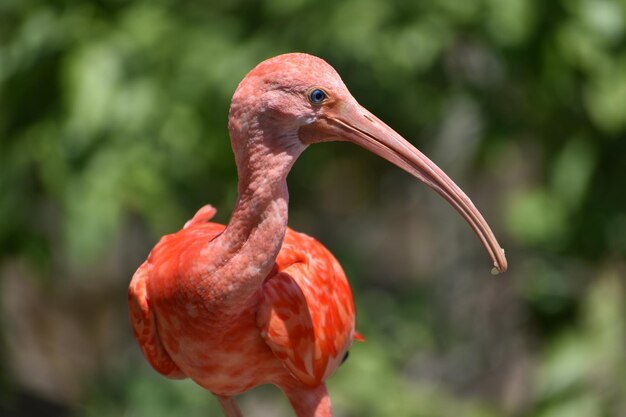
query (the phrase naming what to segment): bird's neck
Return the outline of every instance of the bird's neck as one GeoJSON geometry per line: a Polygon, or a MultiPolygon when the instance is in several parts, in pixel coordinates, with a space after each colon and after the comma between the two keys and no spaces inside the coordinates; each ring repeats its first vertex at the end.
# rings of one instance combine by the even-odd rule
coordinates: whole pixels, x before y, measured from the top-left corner
{"type": "Polygon", "coordinates": [[[289,154],[270,155],[263,149],[253,153],[243,166],[238,165],[239,182],[237,200],[230,220],[224,234],[233,250],[237,251],[238,255],[246,254],[255,254],[242,263],[269,272],[282,243],[288,220],[288,192],[286,178],[294,159],[289,154]]]}
{"type": "Polygon", "coordinates": [[[293,149],[277,152],[263,142],[250,141],[244,150],[236,153],[239,180],[237,201],[229,223],[223,233],[213,241],[211,252],[220,258],[219,280],[227,284],[230,293],[224,296],[236,304],[243,302],[256,292],[259,286],[272,269],[283,241],[287,226],[288,214],[288,194],[286,176],[302,149],[293,149]]]}

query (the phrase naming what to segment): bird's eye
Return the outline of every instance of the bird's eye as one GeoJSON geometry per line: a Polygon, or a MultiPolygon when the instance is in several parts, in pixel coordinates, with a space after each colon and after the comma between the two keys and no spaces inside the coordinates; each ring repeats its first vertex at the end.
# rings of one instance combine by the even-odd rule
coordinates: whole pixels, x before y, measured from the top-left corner
{"type": "Polygon", "coordinates": [[[323,90],[319,89],[315,89],[311,91],[309,95],[309,99],[312,104],[319,104],[323,102],[327,97],[326,93],[323,90]]]}

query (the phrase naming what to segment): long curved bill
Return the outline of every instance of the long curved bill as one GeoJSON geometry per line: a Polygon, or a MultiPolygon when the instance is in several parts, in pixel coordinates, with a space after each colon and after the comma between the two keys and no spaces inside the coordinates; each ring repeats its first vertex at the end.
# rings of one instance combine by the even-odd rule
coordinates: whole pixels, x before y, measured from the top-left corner
{"type": "Polygon", "coordinates": [[[490,228],[478,210],[466,195],[444,172],[427,157],[392,129],[363,107],[355,102],[334,107],[320,116],[316,121],[300,128],[299,135],[302,142],[306,144],[336,140],[350,141],[378,155],[401,168],[425,183],[448,201],[471,226],[494,263],[493,273],[506,272],[507,263],[504,251],[500,246],[490,228]]]}

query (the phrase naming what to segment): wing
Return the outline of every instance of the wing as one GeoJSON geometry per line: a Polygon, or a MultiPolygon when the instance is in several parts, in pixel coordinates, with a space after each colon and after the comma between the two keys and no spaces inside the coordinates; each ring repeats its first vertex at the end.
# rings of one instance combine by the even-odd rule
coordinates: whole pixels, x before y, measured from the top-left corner
{"type": "Polygon", "coordinates": [[[177,263],[178,259],[167,255],[180,253],[180,246],[187,246],[198,242],[202,243],[212,238],[221,232],[225,226],[207,222],[212,218],[216,211],[212,206],[207,205],[198,210],[194,217],[186,223],[182,230],[176,233],[163,237],[150,254],[147,261],[141,265],[132,278],[128,292],[129,315],[135,338],[138,342],[142,351],[155,370],[168,378],[177,379],[187,378],[186,376],[174,362],[164,347],[157,330],[157,317],[150,307],[150,298],[148,294],[148,283],[155,265],[166,275],[177,263]]]}
{"type": "Polygon", "coordinates": [[[186,377],[185,375],[173,361],[163,346],[161,341],[157,332],[156,321],[154,314],[150,308],[148,300],[146,283],[149,278],[149,272],[150,266],[148,262],[144,262],[134,275],[130,285],[128,293],[129,313],[134,335],[139,344],[142,351],[154,369],[161,374],[169,378],[176,379],[182,379],[186,377]]]}
{"type": "Polygon", "coordinates": [[[329,251],[315,239],[288,229],[280,252],[277,258],[277,273],[269,276],[263,284],[262,297],[257,314],[257,324],[264,339],[274,353],[296,377],[306,385],[317,386],[334,372],[341,363],[355,336],[355,309],[351,291],[345,275],[339,264],[329,251]]]}

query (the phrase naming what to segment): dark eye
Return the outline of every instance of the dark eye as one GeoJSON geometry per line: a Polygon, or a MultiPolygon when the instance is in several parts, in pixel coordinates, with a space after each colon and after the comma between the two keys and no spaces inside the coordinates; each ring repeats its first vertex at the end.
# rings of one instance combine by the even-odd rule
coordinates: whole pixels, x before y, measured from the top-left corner
{"type": "Polygon", "coordinates": [[[326,98],[327,96],[325,92],[323,90],[319,89],[315,89],[310,92],[309,97],[310,102],[314,104],[319,104],[323,102],[326,98]]]}

